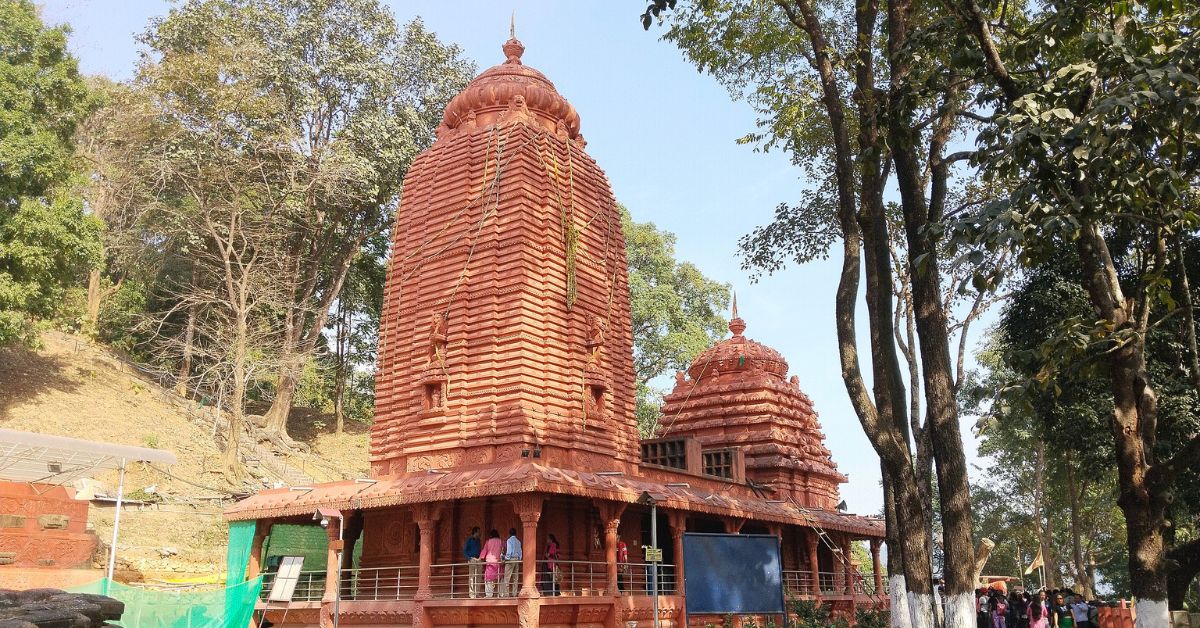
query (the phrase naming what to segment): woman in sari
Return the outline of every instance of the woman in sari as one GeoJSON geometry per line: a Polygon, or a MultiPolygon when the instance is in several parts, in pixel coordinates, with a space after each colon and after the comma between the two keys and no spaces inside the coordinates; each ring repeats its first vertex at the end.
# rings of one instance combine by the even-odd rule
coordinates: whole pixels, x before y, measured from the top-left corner
{"type": "Polygon", "coordinates": [[[490,598],[495,596],[497,582],[500,578],[502,557],[504,552],[503,543],[497,530],[493,528],[489,533],[489,538],[484,544],[480,556],[485,562],[484,574],[485,588],[485,596],[490,598]]]}

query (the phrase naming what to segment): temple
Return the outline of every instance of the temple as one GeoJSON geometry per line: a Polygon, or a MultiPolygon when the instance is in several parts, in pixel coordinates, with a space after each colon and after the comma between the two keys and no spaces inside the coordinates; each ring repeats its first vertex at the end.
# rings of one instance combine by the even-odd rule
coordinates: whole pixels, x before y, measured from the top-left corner
{"type": "Polygon", "coordinates": [[[543,74],[521,63],[524,46],[514,38],[502,45],[506,61],[483,72],[448,104],[434,144],[414,161],[404,182],[384,298],[369,479],[261,491],[227,509],[227,520],[257,522],[247,573],[264,575],[264,598],[258,609],[276,625],[549,626],[619,626],[655,618],[664,626],[719,624],[722,618],[686,616],[682,542],[684,532],[754,533],[780,536],[786,593],[797,598],[817,599],[852,617],[855,605],[881,604],[880,546],[883,520],[838,512],[838,485],[846,481],[831,458],[811,403],[779,352],[744,336],[747,326],[734,309],[730,337],[701,353],[666,398],[658,438],[640,440],[634,418],[635,386],[626,253],[618,209],[604,173],[586,153],[578,114],[543,74]],[[475,526],[503,535],[514,528],[524,548],[511,586],[498,585],[492,598],[463,554],[464,540],[475,526]],[[271,538],[298,527],[316,531],[320,519],[326,524],[323,566],[301,568],[294,593],[284,600],[269,599],[277,552],[271,538]],[[653,526],[659,531],[658,595],[655,601],[646,554],[653,526]],[[868,542],[872,565],[852,560],[851,544],[868,542]],[[558,542],[558,558],[548,562],[545,551],[551,534],[558,542]]]}

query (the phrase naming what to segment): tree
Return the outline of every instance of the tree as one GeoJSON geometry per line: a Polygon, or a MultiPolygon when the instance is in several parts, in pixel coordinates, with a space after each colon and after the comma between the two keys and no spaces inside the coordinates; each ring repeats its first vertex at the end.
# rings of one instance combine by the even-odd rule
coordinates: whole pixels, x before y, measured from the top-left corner
{"type": "Polygon", "coordinates": [[[1089,350],[1105,373],[1113,405],[1110,423],[1118,474],[1120,504],[1126,523],[1130,574],[1141,626],[1168,626],[1166,538],[1175,483],[1200,451],[1197,428],[1167,421],[1161,411],[1167,399],[1160,377],[1148,367],[1148,333],[1168,316],[1182,318],[1194,393],[1200,380],[1190,293],[1179,306],[1171,301],[1172,282],[1187,273],[1179,239],[1196,226],[1195,199],[1200,100],[1195,62],[1200,58],[1200,8],[1188,4],[1095,1],[1039,6],[1007,23],[1007,9],[965,0],[945,3],[975,43],[967,70],[987,80],[986,100],[996,112],[986,119],[978,161],[984,174],[1021,182],[1006,199],[973,213],[960,232],[983,248],[1015,248],[1026,265],[1046,263],[1065,246],[1074,249],[1078,284],[1087,295],[1092,314],[1061,331],[1044,349],[1050,365],[1062,365],[1089,350]]]}
{"type": "Polygon", "coordinates": [[[651,437],[657,428],[662,391],[652,386],[653,380],[673,370],[685,370],[695,355],[725,335],[727,322],[721,314],[729,305],[730,287],[707,278],[693,264],[675,260],[675,234],[658,229],[653,223],[634,223],[628,210],[621,205],[621,216],[629,266],[630,303],[634,344],[634,362],[637,379],[637,421],[643,436],[651,437]]]}
{"type": "Polygon", "coordinates": [[[77,61],[66,52],[67,27],[47,28],[39,18],[34,4],[27,0],[0,0],[0,73],[0,197],[0,344],[33,340],[31,317],[44,317],[56,312],[65,289],[98,260],[99,224],[87,216],[72,179],[75,169],[72,140],[76,127],[94,105],[77,69],[77,61]]]}
{"type": "Polygon", "coordinates": [[[279,98],[279,122],[292,133],[297,168],[291,173],[301,190],[283,206],[280,280],[286,296],[280,306],[280,368],[271,407],[264,416],[265,427],[286,442],[288,417],[299,372],[316,349],[353,261],[366,241],[389,226],[405,172],[412,159],[432,141],[447,101],[475,74],[473,65],[463,60],[458,46],[442,44],[418,19],[400,28],[392,14],[375,0],[191,0],[156,22],[144,38],[156,54],[164,55],[240,42],[251,43],[266,51],[266,87],[279,98]]]}
{"type": "MultiPolygon", "coordinates": [[[[946,554],[947,626],[969,626],[973,621],[974,562],[968,485],[955,396],[957,383],[948,340],[951,323],[943,267],[953,256],[953,244],[941,238],[940,226],[951,205],[952,165],[965,155],[946,153],[947,142],[963,126],[959,113],[967,107],[967,84],[945,62],[956,36],[947,22],[906,1],[813,4],[810,0],[676,3],[663,0],[652,4],[642,22],[648,28],[654,15],[670,18],[667,34],[702,71],[710,72],[737,97],[745,97],[762,113],[762,133],[751,133],[743,140],[789,151],[817,184],[812,199],[796,207],[780,206],[776,221],[744,241],[749,266],[772,272],[790,258],[801,262],[825,255],[831,243],[841,240],[843,264],[834,308],[843,377],[855,412],[882,462],[887,516],[893,600],[914,600],[907,614],[899,603],[892,617],[901,622],[908,614],[915,626],[932,624],[930,516],[932,493],[913,460],[907,393],[894,337],[897,323],[893,245],[902,241],[901,267],[906,276],[916,342],[907,347],[918,363],[927,430],[918,434],[935,460],[946,554]],[[859,362],[855,315],[861,275],[864,271],[873,388],[869,393],[859,362]],[[882,198],[894,171],[901,201],[891,213],[882,198]]],[[[980,293],[990,288],[986,278],[976,284],[980,293]]]]}

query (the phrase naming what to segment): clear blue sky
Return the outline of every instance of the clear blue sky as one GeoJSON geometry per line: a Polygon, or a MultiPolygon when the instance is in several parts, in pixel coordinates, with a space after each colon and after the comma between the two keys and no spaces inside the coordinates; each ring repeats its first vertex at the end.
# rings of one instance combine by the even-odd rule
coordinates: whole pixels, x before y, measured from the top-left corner
{"type": "MultiPolygon", "coordinates": [[[[388,3],[402,22],[419,15],[442,40],[459,44],[481,70],[504,61],[500,47],[508,35],[510,13],[515,9],[517,34],[527,48],[522,61],[544,72],[580,113],[588,151],[606,171],[616,195],[638,221],[650,221],[678,235],[677,257],[696,263],[707,276],[734,285],[748,336],[781,350],[817,409],[835,460],[851,480],[841,491],[852,512],[877,513],[882,506],[878,462],[852,411],[840,375],[833,324],[833,302],[840,257],[796,267],[752,284],[736,257],[738,237],[769,220],[779,202],[794,203],[804,195],[805,183],[783,153],[759,154],[733,140],[755,128],[755,113],[746,103],[734,102],[712,78],[698,73],[672,44],[658,41],[657,27],[645,33],[637,20],[647,1],[591,2],[544,0],[477,1],[393,0],[388,3]]],[[[170,2],[150,0],[46,0],[42,16],[50,24],[67,23],[74,29],[70,44],[84,72],[122,80],[131,78],[139,49],[133,37],[144,30],[150,18],[167,12],[170,2]]],[[[976,462],[974,437],[964,430],[969,461],[976,462]]]]}

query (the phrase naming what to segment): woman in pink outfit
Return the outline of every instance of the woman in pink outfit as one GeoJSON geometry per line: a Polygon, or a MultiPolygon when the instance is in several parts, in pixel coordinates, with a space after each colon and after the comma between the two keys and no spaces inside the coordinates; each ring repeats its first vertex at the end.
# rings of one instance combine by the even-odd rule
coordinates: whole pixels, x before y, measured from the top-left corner
{"type": "Polygon", "coordinates": [[[1029,628],[1048,628],[1048,621],[1045,607],[1039,600],[1034,599],[1029,607],[1029,628]]]}
{"type": "Polygon", "coordinates": [[[502,556],[504,552],[503,543],[497,530],[493,528],[489,533],[489,538],[483,545],[480,557],[485,563],[484,573],[485,589],[485,597],[495,597],[496,586],[500,577],[502,556]]]}

